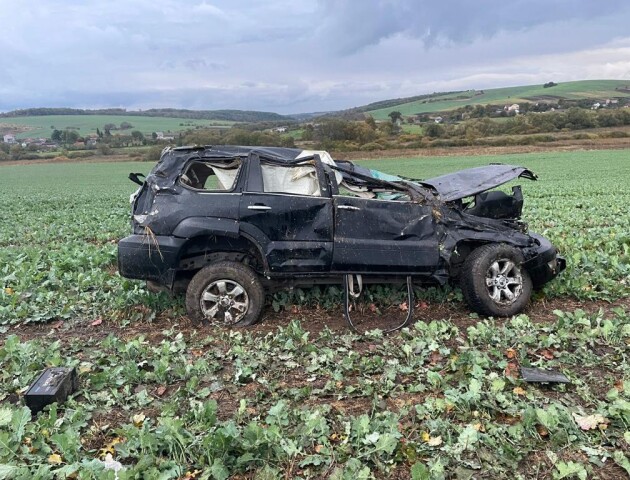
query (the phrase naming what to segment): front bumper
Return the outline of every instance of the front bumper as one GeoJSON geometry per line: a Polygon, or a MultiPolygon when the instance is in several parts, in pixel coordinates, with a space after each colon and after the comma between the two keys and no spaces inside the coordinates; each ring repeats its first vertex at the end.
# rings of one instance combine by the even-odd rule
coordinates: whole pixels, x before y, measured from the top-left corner
{"type": "Polygon", "coordinates": [[[533,286],[537,288],[542,286],[553,279],[566,268],[566,261],[563,256],[558,255],[556,248],[545,238],[537,234],[529,234],[538,242],[533,256],[523,263],[523,265],[529,274],[532,280],[533,286]]]}
{"type": "Polygon", "coordinates": [[[169,236],[131,235],[119,241],[118,248],[118,268],[120,275],[127,278],[153,281],[172,289],[179,260],[180,251],[186,240],[169,236]]]}

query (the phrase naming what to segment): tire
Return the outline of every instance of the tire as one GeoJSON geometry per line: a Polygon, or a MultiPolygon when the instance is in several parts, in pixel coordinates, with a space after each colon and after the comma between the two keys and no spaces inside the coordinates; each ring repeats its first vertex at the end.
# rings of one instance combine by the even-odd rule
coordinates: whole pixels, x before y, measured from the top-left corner
{"type": "Polygon", "coordinates": [[[189,318],[194,322],[206,324],[211,322],[229,327],[240,327],[252,325],[258,321],[264,304],[265,297],[264,290],[258,277],[252,269],[238,262],[223,261],[203,267],[192,279],[187,289],[186,296],[186,307],[189,318]]]}
{"type": "Polygon", "coordinates": [[[518,249],[505,244],[487,244],[472,251],[465,261],[460,276],[460,283],[464,298],[471,309],[478,313],[486,316],[503,317],[511,316],[520,313],[529,302],[532,292],[532,282],[528,273],[521,265],[525,259],[518,249]]]}

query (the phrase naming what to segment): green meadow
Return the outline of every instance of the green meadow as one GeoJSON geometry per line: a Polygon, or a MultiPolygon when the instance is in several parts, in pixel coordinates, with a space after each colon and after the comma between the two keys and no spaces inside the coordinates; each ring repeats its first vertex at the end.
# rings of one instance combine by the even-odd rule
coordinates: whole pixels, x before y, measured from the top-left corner
{"type": "MultiPolygon", "coordinates": [[[[375,159],[358,163],[394,174],[423,178],[494,162],[523,165],[537,173],[540,181],[521,180],[525,199],[524,217],[531,229],[550,237],[567,259],[568,269],[537,295],[526,313],[507,319],[483,319],[466,311],[455,289],[436,296],[420,290],[414,324],[390,336],[375,328],[360,336],[321,321],[341,315],[339,290],[306,290],[269,299],[260,325],[245,329],[190,325],[180,300],[147,291],[143,283],[121,278],[117,273],[116,241],[129,233],[129,196],[137,187],[126,178],[129,172],[148,172],[148,163],[85,163],[0,166],[0,376],[0,478],[17,479],[276,479],[280,478],[349,480],[393,478],[419,480],[474,479],[622,479],[630,473],[630,150],[455,157],[375,159]],[[63,404],[54,404],[35,416],[21,403],[23,394],[45,366],[75,366],[80,378],[79,391],[63,404]],[[520,366],[558,369],[572,381],[566,385],[526,384],[518,373],[520,366]],[[274,315],[273,304],[282,300],[286,308],[274,315]]],[[[394,313],[401,314],[402,304],[393,304],[394,313]]]]}
{"type": "Polygon", "coordinates": [[[564,82],[550,88],[545,88],[541,85],[520,86],[480,90],[471,90],[455,94],[437,95],[429,99],[406,103],[368,112],[377,120],[386,120],[388,114],[392,111],[399,111],[405,116],[422,113],[446,111],[465,106],[479,104],[483,105],[490,104],[506,105],[525,101],[534,102],[545,97],[552,98],[564,98],[574,100],[586,98],[600,100],[615,97],[630,97],[630,81],[612,80],[589,80],[587,81],[564,82]],[[626,91],[618,91],[617,88],[622,88],[626,91]]]}
{"type": "Polygon", "coordinates": [[[199,127],[229,127],[235,122],[212,120],[198,120],[181,118],[114,115],[46,115],[44,116],[31,116],[8,118],[0,118],[0,126],[3,131],[8,131],[18,132],[15,138],[49,138],[54,129],[60,130],[71,129],[75,130],[82,135],[95,134],[97,128],[102,131],[105,124],[114,124],[119,127],[122,122],[130,123],[133,127],[127,130],[112,130],[112,134],[121,133],[129,134],[134,130],[138,130],[147,135],[159,131],[173,133],[199,127]]]}

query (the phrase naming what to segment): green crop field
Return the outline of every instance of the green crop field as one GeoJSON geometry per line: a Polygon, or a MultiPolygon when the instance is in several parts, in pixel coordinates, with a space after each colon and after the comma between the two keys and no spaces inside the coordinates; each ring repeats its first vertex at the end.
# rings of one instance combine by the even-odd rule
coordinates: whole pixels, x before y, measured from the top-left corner
{"type": "Polygon", "coordinates": [[[535,102],[542,97],[555,97],[576,100],[584,98],[590,98],[599,100],[616,97],[626,97],[630,96],[628,89],[630,82],[617,80],[589,80],[587,81],[564,82],[550,88],[545,88],[541,85],[536,85],[488,89],[481,91],[472,90],[455,94],[439,95],[432,97],[430,101],[415,101],[368,112],[377,120],[388,120],[387,115],[392,111],[399,111],[405,116],[422,113],[446,111],[469,105],[482,104],[493,104],[504,105],[526,101],[535,102]],[[617,88],[623,88],[625,91],[618,91],[617,88]],[[464,95],[467,98],[456,98],[464,95]]]}
{"type": "MultiPolygon", "coordinates": [[[[528,166],[540,176],[539,182],[521,181],[525,197],[524,217],[532,229],[549,237],[567,258],[568,270],[536,296],[526,313],[509,319],[480,319],[468,313],[457,290],[419,291],[417,322],[392,336],[373,329],[361,337],[339,327],[338,289],[278,293],[266,308],[262,325],[237,331],[190,325],[180,300],[147,292],[142,283],[122,279],[116,272],[116,240],[129,233],[129,196],[136,187],[125,178],[130,171],[147,172],[148,163],[0,165],[0,422],[0,478],[162,479],[295,478],[368,479],[372,478],[609,479],[628,478],[630,468],[630,150],[523,154],[496,156],[385,159],[360,162],[390,173],[423,178],[463,168],[498,162],[528,166]],[[80,374],[80,391],[62,405],[53,405],[35,417],[21,402],[26,388],[46,366],[74,366],[80,374]],[[572,380],[571,385],[529,385],[519,379],[518,366],[558,368],[572,380]]],[[[385,302],[401,298],[376,287],[358,310],[391,312],[385,302]]]]}
{"type": "Polygon", "coordinates": [[[422,125],[404,124],[402,124],[401,127],[402,131],[407,134],[422,134],[424,129],[422,125]]]}
{"type": "Polygon", "coordinates": [[[212,120],[200,120],[180,118],[113,115],[46,115],[42,116],[30,116],[10,118],[0,118],[0,132],[16,132],[16,138],[50,138],[53,130],[75,129],[82,135],[95,134],[98,127],[102,132],[104,125],[110,123],[119,126],[123,122],[131,123],[133,128],[126,130],[112,130],[112,134],[121,133],[129,134],[134,130],[138,130],[147,136],[156,131],[171,132],[177,132],[194,128],[198,126],[205,127],[231,126],[236,122],[212,120]]]}

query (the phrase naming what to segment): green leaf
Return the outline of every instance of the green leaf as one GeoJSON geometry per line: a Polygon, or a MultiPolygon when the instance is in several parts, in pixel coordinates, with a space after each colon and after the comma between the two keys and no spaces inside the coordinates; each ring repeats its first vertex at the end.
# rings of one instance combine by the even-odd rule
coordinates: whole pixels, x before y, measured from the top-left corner
{"type": "Polygon", "coordinates": [[[417,462],[419,463],[415,463],[411,469],[411,476],[412,480],[430,480],[430,475],[429,470],[423,463],[417,462]]]}
{"type": "Polygon", "coordinates": [[[227,480],[229,476],[229,472],[223,463],[220,459],[215,459],[210,469],[212,475],[215,480],[227,480]]]}
{"type": "Polygon", "coordinates": [[[10,465],[4,464],[0,464],[0,478],[8,480],[12,479],[17,472],[18,468],[17,466],[10,465]]]}
{"type": "Polygon", "coordinates": [[[300,467],[305,467],[310,465],[317,466],[321,465],[325,461],[325,457],[321,455],[309,455],[303,459],[299,464],[300,467]]]}
{"type": "Polygon", "coordinates": [[[282,438],[280,441],[280,445],[283,450],[289,457],[293,457],[299,453],[301,449],[299,449],[294,441],[288,438],[282,438]]]}
{"type": "Polygon", "coordinates": [[[477,430],[471,425],[468,425],[461,433],[458,438],[457,443],[465,449],[471,449],[472,447],[478,440],[479,435],[477,430]]]}
{"type": "Polygon", "coordinates": [[[380,451],[384,451],[388,454],[392,454],[398,445],[398,439],[394,436],[390,434],[386,433],[381,435],[375,447],[380,451]]]}
{"type": "Polygon", "coordinates": [[[630,460],[626,457],[622,451],[618,450],[616,450],[613,454],[613,458],[615,462],[616,463],[625,470],[628,474],[630,477],[630,460]]]}
{"type": "Polygon", "coordinates": [[[13,413],[11,409],[10,408],[2,407],[4,408],[0,408],[0,427],[8,425],[11,423],[13,413]]]}
{"type": "Polygon", "coordinates": [[[481,382],[475,378],[471,378],[469,386],[470,400],[473,401],[478,401],[480,397],[482,386],[481,382]]]}
{"type": "Polygon", "coordinates": [[[11,424],[13,428],[14,433],[14,437],[19,441],[23,438],[24,430],[26,424],[31,418],[31,413],[29,408],[25,406],[22,408],[13,412],[11,424]]]}
{"type": "Polygon", "coordinates": [[[432,371],[428,371],[427,374],[427,380],[431,385],[431,386],[435,387],[439,386],[442,380],[442,376],[437,372],[432,371]]]}
{"type": "Polygon", "coordinates": [[[587,472],[582,464],[570,461],[568,462],[558,462],[555,466],[557,470],[553,475],[554,480],[560,480],[566,478],[571,478],[576,476],[581,480],[587,480],[587,472]]]}
{"type": "Polygon", "coordinates": [[[366,436],[363,442],[363,443],[368,444],[376,444],[380,437],[380,433],[375,431],[366,436]]]}

